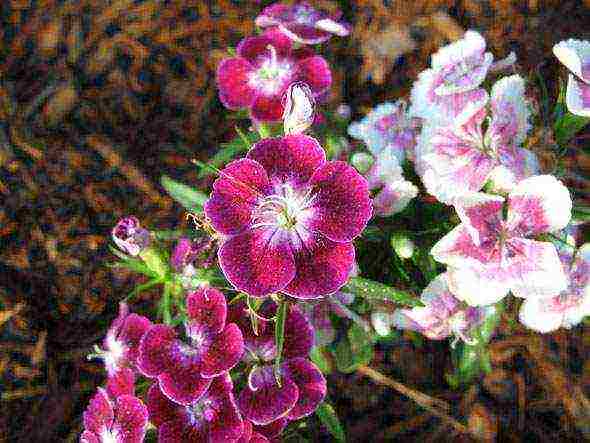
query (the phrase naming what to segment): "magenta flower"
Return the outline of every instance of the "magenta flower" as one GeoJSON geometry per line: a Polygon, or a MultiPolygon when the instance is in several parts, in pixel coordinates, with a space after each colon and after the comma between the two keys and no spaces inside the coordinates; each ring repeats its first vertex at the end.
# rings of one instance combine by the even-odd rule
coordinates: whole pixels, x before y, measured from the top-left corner
{"type": "Polygon", "coordinates": [[[483,320],[485,308],[464,307],[461,302],[449,291],[446,272],[436,277],[423,291],[420,299],[425,306],[408,309],[397,310],[392,319],[392,323],[398,328],[414,330],[433,340],[440,340],[452,336],[471,344],[473,340],[469,337],[469,331],[483,320]]]}
{"type": "Polygon", "coordinates": [[[163,443],[229,443],[238,441],[244,432],[244,425],[237,408],[234,398],[232,381],[228,374],[223,374],[213,379],[209,387],[199,399],[185,405],[181,405],[170,400],[162,391],[158,384],[153,384],[148,392],[146,401],[149,413],[150,421],[158,430],[158,442],[163,443]]]}
{"type": "Polygon", "coordinates": [[[148,329],[141,341],[139,350],[138,367],[145,376],[157,378],[163,393],[177,403],[188,405],[199,399],[211,384],[211,379],[230,370],[237,364],[243,353],[243,336],[237,325],[232,323],[226,324],[227,307],[224,295],[218,290],[211,288],[204,288],[188,295],[186,300],[188,320],[185,324],[186,333],[189,343],[179,340],[175,331],[170,326],[158,324],[148,329]]]}
{"type": "Polygon", "coordinates": [[[96,355],[104,360],[106,370],[109,376],[112,376],[124,368],[135,368],[140,340],[145,332],[152,324],[149,319],[133,313],[129,314],[129,309],[127,303],[120,303],[119,308],[119,315],[113,322],[110,327],[103,342],[103,349],[97,349],[96,355]]]}
{"type": "Polygon", "coordinates": [[[232,315],[243,327],[247,362],[254,365],[249,373],[247,386],[243,389],[238,398],[238,406],[243,416],[256,425],[268,425],[280,418],[295,420],[313,413],[326,395],[326,380],[317,367],[307,359],[314,340],[314,333],[310,324],[296,306],[290,306],[285,323],[285,338],[280,367],[280,385],[277,380],[273,365],[276,354],[273,323],[260,319],[258,336],[253,331],[243,305],[233,310],[232,315]]]}
{"type": "Polygon", "coordinates": [[[307,2],[300,2],[293,5],[288,5],[279,3],[266,7],[256,19],[256,25],[260,27],[277,27],[293,41],[304,44],[317,44],[325,42],[333,35],[344,37],[350,34],[350,26],[346,23],[340,21],[341,15],[340,11],[330,16],[328,13],[314,8],[307,2]]]}
{"type": "Polygon", "coordinates": [[[370,218],[372,209],[366,180],[348,164],[337,161],[327,162],[322,148],[315,139],[301,134],[262,140],[253,146],[246,158],[229,163],[215,182],[210,199],[205,203],[205,211],[216,231],[224,235],[225,240],[218,253],[220,268],[234,287],[253,296],[263,296],[280,291],[300,299],[317,298],[336,291],[345,283],[354,263],[354,249],[352,240],[361,233],[370,218]]]}
{"type": "Polygon", "coordinates": [[[225,107],[234,110],[249,108],[252,119],[263,122],[281,120],[284,113],[283,97],[291,83],[302,82],[308,85],[316,100],[329,90],[332,80],[331,71],[325,59],[314,54],[310,49],[302,48],[294,51],[292,41],[278,30],[272,29],[259,36],[244,38],[237,47],[237,57],[225,59],[219,65],[216,76],[220,99],[225,107]]]}
{"type": "Polygon", "coordinates": [[[569,39],[561,42],[553,47],[554,55],[570,70],[566,93],[566,104],[569,111],[573,114],[581,116],[590,117],[590,41],[584,40],[569,39]]]}
{"type": "Polygon", "coordinates": [[[422,158],[426,166],[423,175],[424,184],[429,192],[441,201],[450,204],[460,195],[481,189],[488,180],[497,192],[507,193],[521,180],[538,172],[539,167],[534,153],[521,147],[530,126],[528,112],[524,94],[524,80],[519,76],[516,75],[500,79],[493,87],[489,102],[491,114],[488,118],[487,106],[488,102],[487,97],[482,101],[468,105],[451,125],[439,127],[430,139],[429,153],[422,158]],[[487,122],[487,130],[483,131],[484,122],[487,122]]]}
{"type": "Polygon", "coordinates": [[[113,374],[108,376],[106,386],[106,391],[111,399],[115,399],[123,395],[135,395],[135,372],[129,368],[123,368],[113,374]]]}
{"type": "Polygon", "coordinates": [[[529,178],[519,183],[509,195],[507,201],[507,219],[503,217],[504,198],[477,192],[457,200],[456,208],[462,223],[440,240],[430,251],[436,260],[448,265],[448,282],[450,290],[456,297],[472,306],[493,304],[503,298],[509,290],[515,295],[523,298],[552,296],[566,289],[567,280],[554,245],[548,242],[531,239],[543,233],[550,232],[565,228],[571,216],[572,202],[567,188],[552,176],[544,175],[529,178]]]}
{"type": "Polygon", "coordinates": [[[253,428],[252,423],[247,420],[244,421],[244,430],[242,435],[238,441],[238,443],[268,443],[269,441],[267,437],[258,432],[253,428]]]}
{"type": "Polygon", "coordinates": [[[139,220],[135,216],[130,216],[120,220],[112,231],[112,238],[118,248],[132,256],[137,256],[141,251],[149,246],[150,240],[150,235],[149,231],[141,227],[139,220]]]}
{"type": "Polygon", "coordinates": [[[568,282],[568,288],[557,295],[546,298],[527,298],[521,307],[519,316],[521,323],[533,330],[544,333],[556,330],[561,327],[570,328],[580,323],[584,317],[590,315],[590,243],[586,243],[579,248],[574,255],[573,247],[561,248],[560,257],[568,282]]]}
{"type": "Polygon", "coordinates": [[[112,401],[104,389],[98,387],[98,391],[91,400],[88,407],[83,415],[84,430],[80,438],[80,443],[138,443],[142,442],[146,432],[148,417],[147,409],[141,400],[131,395],[122,395],[112,401]]]}

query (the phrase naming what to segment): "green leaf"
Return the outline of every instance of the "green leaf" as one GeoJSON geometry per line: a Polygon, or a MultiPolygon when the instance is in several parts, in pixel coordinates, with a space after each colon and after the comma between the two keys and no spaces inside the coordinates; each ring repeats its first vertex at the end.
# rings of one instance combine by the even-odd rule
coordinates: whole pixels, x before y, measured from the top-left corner
{"type": "Polygon", "coordinates": [[[573,137],[587,125],[590,123],[590,118],[576,115],[567,112],[555,122],[554,129],[555,139],[560,146],[567,144],[573,137]]]}
{"type": "Polygon", "coordinates": [[[143,261],[147,268],[154,274],[163,279],[170,273],[171,269],[168,261],[163,255],[161,251],[155,247],[151,246],[144,249],[140,252],[139,256],[143,261]]]}
{"type": "Polygon", "coordinates": [[[143,284],[137,285],[132,292],[129,293],[125,299],[126,302],[142,292],[146,291],[154,286],[155,286],[164,282],[164,279],[160,278],[154,278],[156,279],[152,279],[147,282],[143,284]]]}
{"type": "Polygon", "coordinates": [[[345,291],[350,292],[361,297],[371,300],[385,300],[404,305],[413,307],[416,306],[423,306],[419,299],[406,292],[394,288],[379,282],[359,277],[351,277],[343,289],[345,291]]]}
{"type": "Polygon", "coordinates": [[[221,148],[213,157],[209,159],[208,164],[211,168],[202,168],[198,174],[198,178],[203,178],[214,174],[215,169],[220,169],[239,154],[248,150],[258,139],[258,135],[253,132],[244,133],[238,126],[234,126],[237,134],[233,139],[226,143],[221,143],[221,148]]]}
{"type": "Polygon", "coordinates": [[[127,255],[123,253],[117,249],[109,245],[109,248],[113,254],[117,256],[121,261],[115,263],[107,264],[108,267],[114,268],[119,267],[128,269],[132,271],[137,272],[150,277],[155,278],[159,276],[156,273],[149,269],[149,268],[143,261],[138,258],[132,257],[127,255]]]}
{"type": "Polygon", "coordinates": [[[288,309],[288,304],[286,300],[282,300],[279,305],[277,311],[275,323],[275,339],[276,355],[274,364],[275,374],[278,383],[280,384],[280,365],[284,343],[285,325],[286,318],[288,309]]]}
{"type": "Polygon", "coordinates": [[[356,367],[350,343],[348,338],[344,338],[337,343],[336,348],[332,351],[338,371],[345,373],[351,373],[355,371],[356,367]]]}
{"type": "Polygon", "coordinates": [[[334,409],[328,402],[325,401],[321,404],[320,404],[316,411],[316,415],[320,421],[326,428],[334,438],[338,442],[346,442],[346,437],[344,429],[334,409]]]}
{"type": "Polygon", "coordinates": [[[326,350],[324,347],[314,346],[311,350],[309,355],[312,362],[320,369],[322,373],[327,374],[332,373],[331,366],[329,359],[325,355],[326,350]]]}
{"type": "Polygon", "coordinates": [[[373,357],[373,347],[370,336],[358,324],[353,324],[347,333],[347,337],[339,341],[333,352],[337,368],[340,372],[349,373],[354,372],[359,366],[369,364],[373,357]]]}
{"type": "Polygon", "coordinates": [[[169,195],[186,209],[191,212],[203,212],[203,204],[207,201],[208,196],[202,192],[194,188],[176,181],[164,174],[159,181],[169,195]]]}

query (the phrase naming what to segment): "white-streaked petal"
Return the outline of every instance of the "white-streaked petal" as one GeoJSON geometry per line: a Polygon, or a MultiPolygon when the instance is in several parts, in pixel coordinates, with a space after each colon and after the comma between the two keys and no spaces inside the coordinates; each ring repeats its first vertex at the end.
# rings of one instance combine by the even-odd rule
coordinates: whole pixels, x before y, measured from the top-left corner
{"type": "Polygon", "coordinates": [[[535,298],[529,298],[524,301],[519,312],[519,319],[522,324],[528,328],[541,333],[545,333],[557,330],[562,324],[564,318],[563,313],[558,312],[547,307],[552,301],[551,299],[535,298]]]}
{"type": "Polygon", "coordinates": [[[520,75],[512,75],[498,80],[492,87],[490,103],[492,110],[492,121],[490,127],[490,131],[503,132],[503,139],[509,140],[518,145],[523,143],[531,127],[530,120],[530,111],[525,98],[525,81],[520,75]]]}
{"type": "Polygon", "coordinates": [[[569,74],[566,92],[566,104],[568,109],[572,114],[585,117],[590,117],[590,84],[585,83],[577,79],[571,74],[569,74]]]}
{"type": "Polygon", "coordinates": [[[478,245],[486,238],[495,234],[489,230],[494,229],[498,230],[502,219],[502,209],[504,202],[504,198],[500,196],[478,192],[474,192],[465,195],[459,198],[455,202],[455,208],[460,219],[468,230],[475,244],[478,245]]]}
{"type": "Polygon", "coordinates": [[[565,65],[568,69],[578,77],[590,84],[590,72],[586,72],[585,67],[590,65],[590,41],[573,39],[569,39],[560,42],[553,47],[553,52],[560,62],[565,65]]]}

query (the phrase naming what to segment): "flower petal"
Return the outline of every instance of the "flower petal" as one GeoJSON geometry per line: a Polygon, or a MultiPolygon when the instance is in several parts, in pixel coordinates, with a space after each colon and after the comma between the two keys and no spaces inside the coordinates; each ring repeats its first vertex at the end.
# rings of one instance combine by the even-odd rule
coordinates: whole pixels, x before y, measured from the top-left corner
{"type": "Polygon", "coordinates": [[[566,92],[566,104],[568,109],[571,113],[579,116],[590,117],[590,84],[577,80],[571,73],[568,78],[568,82],[566,92]]]}
{"type": "Polygon", "coordinates": [[[133,313],[127,316],[123,323],[119,334],[118,339],[124,342],[127,348],[127,358],[131,363],[135,364],[137,359],[139,348],[139,344],[141,339],[147,330],[152,326],[152,322],[148,318],[133,313]]]}
{"type": "Polygon", "coordinates": [[[213,191],[209,199],[204,206],[205,213],[212,223],[216,231],[229,235],[238,233],[246,227],[250,221],[253,207],[261,195],[265,195],[268,191],[269,183],[268,177],[262,165],[248,159],[240,159],[227,165],[213,184],[213,191]]]}
{"type": "Polygon", "coordinates": [[[164,423],[176,419],[181,418],[184,412],[185,407],[173,402],[162,393],[158,383],[154,383],[150,387],[147,393],[146,402],[149,414],[149,419],[152,424],[157,427],[161,426],[164,423]]]}
{"type": "Polygon", "coordinates": [[[525,81],[520,75],[512,75],[500,79],[492,87],[490,103],[492,111],[492,119],[487,133],[497,138],[505,144],[514,144],[518,146],[524,142],[527,134],[531,127],[529,120],[530,116],[530,112],[525,95],[525,81]]]}
{"type": "Polygon", "coordinates": [[[418,195],[418,188],[412,183],[404,179],[392,183],[392,184],[384,186],[378,194],[374,197],[373,203],[375,214],[383,217],[387,217],[402,211],[406,208],[410,201],[418,195]]]}
{"type": "Polygon", "coordinates": [[[550,308],[553,303],[553,298],[532,297],[525,300],[521,306],[519,313],[519,321],[528,328],[541,333],[545,333],[557,330],[561,327],[564,317],[564,313],[550,308]]]}
{"type": "Polygon", "coordinates": [[[276,122],[281,120],[284,112],[284,107],[282,101],[282,97],[288,86],[286,84],[284,90],[270,96],[262,94],[257,95],[253,101],[250,113],[253,120],[261,122],[276,122]]]}
{"type": "Polygon", "coordinates": [[[208,441],[205,427],[188,427],[185,419],[179,418],[163,423],[158,429],[158,443],[205,443],[208,441]]]}
{"type": "Polygon", "coordinates": [[[80,439],[80,443],[101,443],[100,439],[93,433],[88,431],[84,431],[81,435],[80,439]]]}
{"type": "Polygon", "coordinates": [[[113,426],[113,430],[121,442],[130,443],[142,443],[146,432],[148,419],[148,412],[146,407],[142,401],[136,397],[128,395],[124,395],[119,397],[116,401],[115,412],[116,410],[115,422],[113,426]]]}
{"type": "Polygon", "coordinates": [[[508,202],[508,228],[524,236],[536,235],[545,232],[553,232],[565,227],[571,218],[572,202],[568,189],[554,177],[549,175],[541,175],[528,178],[520,182],[509,195],[508,202]]]}
{"type": "Polygon", "coordinates": [[[265,425],[270,423],[286,414],[296,405],[299,394],[299,391],[295,383],[286,377],[282,377],[280,387],[275,378],[274,371],[272,365],[253,369],[249,379],[249,386],[243,389],[238,399],[238,406],[243,415],[253,423],[259,425],[265,425]]]}
{"type": "Polygon", "coordinates": [[[352,166],[340,161],[334,161],[327,163],[316,171],[310,181],[311,193],[314,197],[313,206],[314,214],[309,226],[311,230],[319,231],[331,240],[338,242],[344,242],[351,241],[363,231],[372,214],[372,204],[370,199],[367,181],[352,166]]]}
{"type": "Polygon", "coordinates": [[[212,443],[236,442],[244,432],[244,423],[241,417],[232,393],[233,387],[230,376],[226,374],[214,379],[209,391],[209,395],[216,398],[216,414],[215,419],[211,422],[209,430],[209,441],[212,443]]]}
{"type": "Polygon", "coordinates": [[[280,29],[291,39],[295,42],[302,44],[311,45],[323,43],[330,39],[331,33],[324,30],[318,29],[305,24],[289,23],[281,26],[280,29]]]}
{"type": "Polygon", "coordinates": [[[250,84],[250,78],[254,68],[250,62],[244,58],[236,57],[222,60],[217,69],[216,74],[216,80],[219,91],[219,97],[224,106],[232,110],[250,107],[252,103],[255,91],[250,84]]]}
{"type": "Polygon", "coordinates": [[[474,242],[472,234],[473,229],[468,228],[463,222],[447,234],[435,244],[430,253],[436,261],[446,264],[451,267],[459,268],[468,267],[482,267],[492,259],[490,249],[479,246],[474,242]]]}
{"type": "Polygon", "coordinates": [[[332,85],[332,76],[330,68],[328,64],[324,58],[320,56],[314,56],[299,61],[298,66],[298,70],[299,80],[309,85],[313,93],[316,95],[323,93],[332,85]]]}
{"type": "Polygon", "coordinates": [[[455,202],[455,207],[458,215],[464,225],[468,230],[475,244],[480,245],[488,240],[495,241],[502,224],[502,211],[504,202],[504,198],[499,196],[482,193],[471,193],[459,198],[455,202]]]}
{"type": "Polygon", "coordinates": [[[258,61],[259,57],[266,55],[269,51],[268,46],[270,45],[274,47],[278,56],[285,56],[291,53],[292,47],[292,41],[283,33],[278,29],[272,28],[265,31],[262,35],[251,37],[247,37],[241,40],[236,49],[238,55],[254,63],[258,61]]]}
{"type": "Polygon", "coordinates": [[[278,437],[283,431],[286,427],[288,423],[288,418],[282,417],[266,425],[254,426],[254,431],[259,433],[265,437],[271,439],[278,437]]]}
{"type": "Polygon", "coordinates": [[[447,268],[447,272],[449,288],[454,295],[460,300],[464,301],[471,306],[487,306],[498,302],[506,296],[510,288],[510,282],[503,278],[495,268],[489,269],[484,266],[476,268],[472,267],[455,268],[451,267],[447,268]]]}
{"type": "Polygon", "coordinates": [[[319,298],[336,291],[345,284],[354,265],[355,251],[352,243],[336,243],[317,234],[308,239],[294,254],[296,272],[294,277],[282,291],[296,298],[305,299],[319,298]]]}
{"type": "Polygon", "coordinates": [[[244,351],[244,342],[242,332],[236,324],[230,322],[225,328],[215,339],[208,350],[203,359],[203,366],[200,373],[205,377],[209,378],[214,377],[232,369],[240,360],[244,351]]]}
{"type": "Polygon", "coordinates": [[[253,296],[264,296],[283,289],[295,276],[295,265],[293,255],[288,243],[275,238],[274,232],[266,229],[256,229],[231,238],[224,243],[218,253],[220,266],[225,276],[234,287],[253,296]]]}
{"type": "Polygon", "coordinates": [[[108,377],[106,387],[109,397],[115,399],[122,395],[135,395],[135,373],[129,368],[122,368],[114,374],[108,377]]]}
{"type": "Polygon", "coordinates": [[[170,361],[170,352],[176,338],[176,334],[173,328],[168,325],[157,324],[150,327],[146,332],[140,341],[138,361],[138,368],[142,374],[148,377],[156,377],[161,373],[167,369],[170,361]]]}
{"type": "Polygon", "coordinates": [[[261,164],[265,169],[271,182],[278,184],[288,183],[295,187],[302,185],[308,182],[316,170],[325,163],[326,159],[324,150],[316,139],[305,135],[289,135],[282,137],[264,139],[254,145],[246,157],[261,164]]]}
{"type": "Polygon", "coordinates": [[[569,39],[560,42],[553,47],[553,52],[560,62],[579,78],[590,84],[590,41],[573,39],[569,39]]]}
{"type": "Polygon", "coordinates": [[[292,420],[297,420],[313,413],[325,397],[327,390],[326,381],[320,370],[312,363],[306,359],[302,358],[295,358],[284,361],[282,368],[285,378],[290,378],[297,386],[299,390],[299,396],[296,404],[289,412],[287,417],[292,420]]]}
{"type": "Polygon", "coordinates": [[[186,304],[189,323],[193,323],[199,326],[199,330],[208,333],[219,333],[224,329],[227,315],[227,303],[224,295],[218,290],[214,288],[205,287],[189,294],[186,299],[186,304]]]}
{"type": "Polygon", "coordinates": [[[97,393],[92,397],[88,406],[83,415],[84,428],[87,430],[99,435],[104,428],[110,429],[113,423],[114,417],[114,412],[113,407],[106,391],[102,388],[98,388],[97,393]]]}
{"type": "Polygon", "coordinates": [[[314,343],[314,331],[312,326],[297,306],[291,306],[288,313],[285,323],[285,331],[283,353],[283,358],[286,359],[298,357],[307,357],[314,343]]]}

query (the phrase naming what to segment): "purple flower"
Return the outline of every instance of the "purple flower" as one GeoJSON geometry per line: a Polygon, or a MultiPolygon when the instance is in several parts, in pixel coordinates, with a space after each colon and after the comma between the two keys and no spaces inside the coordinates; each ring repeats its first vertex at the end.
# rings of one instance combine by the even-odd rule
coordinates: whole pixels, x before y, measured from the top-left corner
{"type": "Polygon", "coordinates": [[[251,422],[247,420],[244,421],[244,430],[242,435],[238,441],[238,443],[268,443],[269,439],[265,436],[255,430],[251,422]]]}
{"type": "Polygon", "coordinates": [[[350,26],[346,23],[340,21],[341,15],[340,10],[336,14],[330,15],[326,12],[313,8],[308,2],[300,2],[293,5],[288,5],[279,3],[266,7],[256,19],[256,25],[260,27],[277,27],[291,39],[295,42],[306,44],[315,44],[322,43],[330,39],[332,34],[343,37],[349,35],[350,31],[350,26]]]}
{"type": "Polygon", "coordinates": [[[162,391],[158,384],[153,384],[148,391],[146,403],[149,411],[150,422],[158,428],[158,442],[163,443],[229,443],[238,441],[244,432],[244,424],[236,406],[233,394],[233,384],[228,374],[223,374],[213,379],[210,385],[201,397],[187,404],[181,405],[170,400],[162,391]]]}
{"type": "Polygon", "coordinates": [[[570,70],[566,93],[566,104],[569,111],[573,114],[581,116],[590,117],[590,41],[582,40],[571,39],[560,42],[553,47],[554,55],[570,70]]]}
{"type": "Polygon", "coordinates": [[[84,431],[80,438],[80,443],[138,443],[142,442],[147,428],[148,414],[146,406],[137,398],[131,395],[122,395],[112,401],[105,390],[98,388],[98,392],[92,398],[88,407],[83,415],[84,431]]]}
{"type": "Polygon", "coordinates": [[[129,313],[128,305],[125,303],[120,303],[119,308],[119,315],[113,322],[110,327],[103,342],[103,349],[97,349],[97,355],[104,360],[105,365],[108,375],[112,376],[124,368],[135,368],[138,353],[139,343],[143,335],[152,325],[149,319],[133,313],[129,313]]]}
{"type": "Polygon", "coordinates": [[[244,38],[237,47],[237,57],[225,59],[219,65],[216,76],[221,102],[228,108],[233,110],[248,108],[254,121],[280,121],[284,113],[283,97],[289,86],[296,82],[302,82],[308,85],[316,99],[328,91],[332,81],[331,72],[326,60],[306,48],[294,50],[292,41],[278,30],[272,29],[259,36],[244,38]]]}
{"type": "Polygon", "coordinates": [[[337,161],[327,162],[322,148],[315,139],[301,134],[267,139],[256,143],[245,158],[230,163],[215,181],[210,199],[205,203],[205,211],[215,229],[227,238],[218,252],[220,266],[226,277],[236,288],[253,296],[263,296],[279,291],[300,299],[316,298],[337,291],[346,281],[354,262],[353,239],[361,233],[370,217],[372,209],[366,180],[346,163],[337,161]]]}
{"type": "Polygon", "coordinates": [[[313,330],[310,324],[296,306],[290,306],[285,323],[285,337],[279,373],[280,377],[280,385],[277,380],[273,365],[276,354],[274,328],[271,322],[259,319],[258,335],[254,334],[243,306],[236,307],[232,314],[243,325],[247,362],[254,365],[249,373],[247,386],[243,389],[238,398],[238,406],[244,417],[257,425],[267,425],[282,417],[292,420],[296,420],[312,413],[326,396],[326,380],[317,367],[307,359],[314,340],[313,330]]]}
{"type": "Polygon", "coordinates": [[[108,376],[106,386],[106,390],[110,398],[115,399],[123,395],[135,395],[135,372],[129,368],[123,368],[113,374],[108,376]]]}
{"type": "Polygon", "coordinates": [[[210,247],[211,239],[205,238],[192,240],[182,236],[178,241],[172,253],[170,260],[172,266],[175,271],[181,273],[185,270],[185,268],[193,263],[204,252],[210,247]]]}
{"type": "Polygon", "coordinates": [[[507,219],[503,217],[504,198],[481,193],[474,193],[457,200],[456,208],[462,223],[440,240],[430,251],[436,260],[448,265],[448,283],[451,291],[456,297],[472,306],[479,306],[492,304],[502,299],[510,289],[514,295],[525,298],[552,296],[566,289],[567,281],[556,250],[552,243],[530,239],[540,234],[565,228],[571,216],[572,202],[567,188],[552,176],[540,175],[521,181],[507,197],[507,219]]]}
{"type": "Polygon", "coordinates": [[[397,310],[392,319],[392,323],[398,328],[414,330],[433,340],[440,340],[453,335],[463,340],[467,343],[473,343],[468,332],[484,318],[484,308],[463,307],[461,302],[449,291],[446,272],[436,277],[423,291],[420,299],[425,306],[408,309],[397,310]]]}
{"type": "Polygon", "coordinates": [[[137,256],[141,251],[149,246],[150,240],[150,235],[149,231],[141,227],[138,219],[133,216],[129,216],[120,220],[112,231],[112,238],[118,248],[132,256],[137,256]]]}
{"type": "Polygon", "coordinates": [[[585,243],[574,253],[573,248],[565,247],[560,252],[560,257],[568,282],[568,287],[558,295],[546,298],[527,298],[521,307],[519,317],[521,322],[529,328],[543,333],[556,330],[561,327],[570,328],[580,323],[584,317],[590,315],[590,243],[585,243]]]}
{"type": "Polygon", "coordinates": [[[218,290],[211,288],[204,288],[188,295],[186,300],[188,320],[185,324],[186,333],[189,343],[179,340],[175,331],[170,326],[158,324],[151,327],[145,334],[140,343],[138,366],[143,375],[157,378],[163,393],[178,404],[190,404],[199,399],[208,388],[212,378],[228,371],[237,364],[243,354],[243,336],[237,325],[232,323],[226,324],[227,307],[224,295],[218,290]]]}
{"type": "Polygon", "coordinates": [[[451,204],[455,198],[469,192],[480,190],[489,179],[495,192],[508,193],[519,181],[538,172],[539,167],[535,154],[521,147],[530,126],[528,121],[529,115],[524,95],[524,80],[518,75],[503,78],[494,84],[489,102],[491,113],[489,118],[487,110],[488,100],[486,95],[483,100],[468,104],[452,124],[439,127],[430,138],[428,152],[423,158],[425,165],[423,180],[429,192],[442,202],[451,204]],[[481,129],[484,122],[488,122],[485,132],[481,129]]]}

